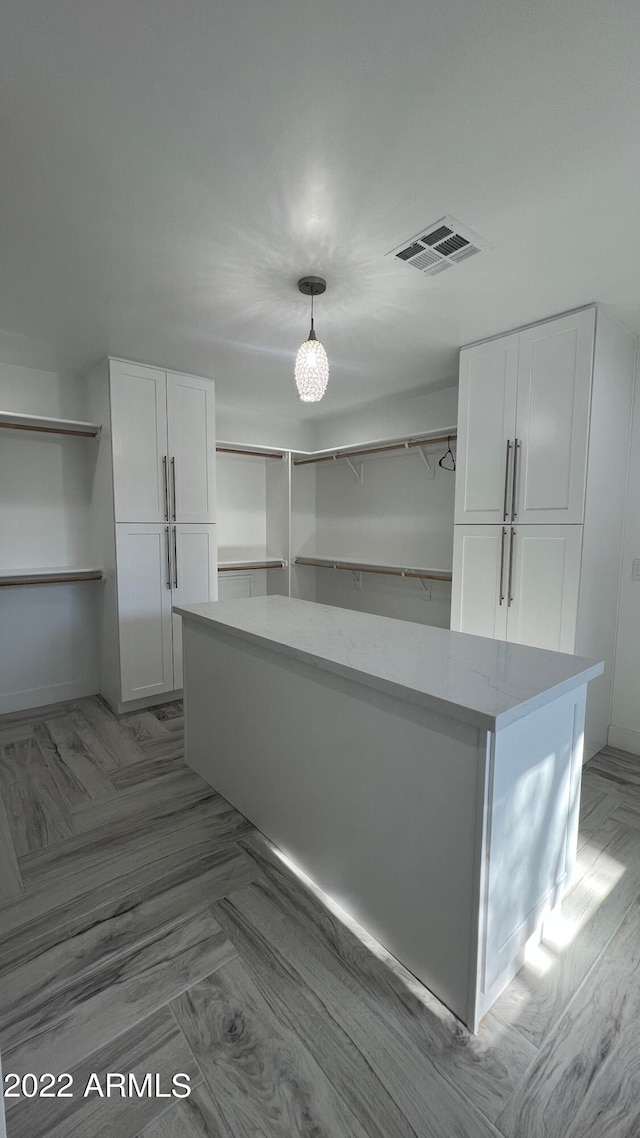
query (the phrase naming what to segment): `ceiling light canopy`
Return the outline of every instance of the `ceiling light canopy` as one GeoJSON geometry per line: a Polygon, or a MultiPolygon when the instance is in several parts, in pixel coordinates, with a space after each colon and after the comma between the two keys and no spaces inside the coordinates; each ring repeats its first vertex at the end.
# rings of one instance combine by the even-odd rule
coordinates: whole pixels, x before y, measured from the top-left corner
{"type": "Polygon", "coordinates": [[[300,398],[303,402],[318,402],[324,395],[328,384],[329,368],[326,352],[322,344],[317,340],[314,329],[313,308],[314,296],[323,294],[326,289],[326,282],[323,278],[315,276],[305,276],[298,281],[298,288],[300,292],[311,297],[311,326],[308,339],[302,344],[298,351],[295,366],[295,380],[300,398]]]}

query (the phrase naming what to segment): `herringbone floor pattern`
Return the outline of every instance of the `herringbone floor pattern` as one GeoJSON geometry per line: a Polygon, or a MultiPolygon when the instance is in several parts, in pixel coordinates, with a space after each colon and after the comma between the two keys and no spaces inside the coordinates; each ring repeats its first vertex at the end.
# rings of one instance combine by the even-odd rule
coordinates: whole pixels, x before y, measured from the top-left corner
{"type": "Polygon", "coordinates": [[[579,875],[542,944],[487,1018],[478,1037],[472,1037],[428,992],[303,885],[248,822],[183,763],[181,705],[176,703],[116,719],[98,697],[0,719],[0,1044],[7,1091],[16,1076],[68,1073],[73,1081],[44,1086],[48,1097],[29,1097],[34,1082],[18,1083],[18,1096],[6,1098],[8,1138],[487,1138],[636,1138],[640,1133],[640,1063],[637,1042],[640,997],[640,759],[607,749],[585,768],[579,875]],[[176,1073],[189,1077],[192,1094],[182,1099],[171,1094],[176,1073]],[[108,1074],[136,1076],[136,1084],[114,1081],[106,1097],[108,1074]]]}

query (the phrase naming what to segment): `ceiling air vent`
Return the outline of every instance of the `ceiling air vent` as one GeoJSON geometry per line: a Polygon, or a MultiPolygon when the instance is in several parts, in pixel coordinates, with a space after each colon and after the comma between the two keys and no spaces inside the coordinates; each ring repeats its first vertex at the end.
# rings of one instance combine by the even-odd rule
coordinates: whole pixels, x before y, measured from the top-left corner
{"type": "Polygon", "coordinates": [[[388,253],[417,269],[427,276],[434,276],[468,259],[481,251],[487,244],[467,227],[456,221],[453,217],[447,216],[420,232],[388,253]]]}

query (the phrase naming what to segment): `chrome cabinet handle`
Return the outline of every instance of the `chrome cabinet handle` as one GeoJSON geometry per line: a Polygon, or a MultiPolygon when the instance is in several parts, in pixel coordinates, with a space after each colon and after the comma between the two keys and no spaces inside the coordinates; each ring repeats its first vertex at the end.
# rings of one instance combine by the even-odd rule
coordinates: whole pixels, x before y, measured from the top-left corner
{"type": "Polygon", "coordinates": [[[506,526],[502,528],[501,547],[500,580],[499,591],[499,604],[501,607],[505,599],[504,588],[504,569],[505,547],[507,532],[506,526]]]}
{"type": "Polygon", "coordinates": [[[508,607],[510,607],[514,598],[513,595],[513,559],[516,531],[512,526],[510,539],[509,562],[508,585],[508,607]]]}
{"type": "Polygon", "coordinates": [[[507,439],[506,450],[505,477],[504,486],[503,520],[507,522],[508,514],[508,492],[509,470],[509,462],[511,447],[511,441],[507,439]]]}
{"type": "Polygon", "coordinates": [[[168,478],[167,456],[165,455],[162,460],[163,464],[164,489],[165,505],[165,519],[169,521],[169,501],[168,478]]]}
{"type": "Polygon", "coordinates": [[[517,515],[516,507],[517,477],[518,453],[522,445],[516,437],[514,442],[513,463],[512,488],[511,509],[511,520],[514,521],[517,515]]]}
{"type": "Polygon", "coordinates": [[[173,528],[173,540],[174,562],[174,586],[177,590],[178,586],[178,569],[177,546],[177,528],[175,525],[173,528]]]}
{"type": "Polygon", "coordinates": [[[166,582],[167,588],[171,589],[171,564],[170,551],[169,530],[169,526],[165,526],[166,548],[166,559],[167,577],[166,582]]]}
{"type": "Polygon", "coordinates": [[[175,462],[175,457],[172,457],[171,460],[172,482],[172,493],[173,515],[173,520],[176,521],[176,485],[175,462]]]}

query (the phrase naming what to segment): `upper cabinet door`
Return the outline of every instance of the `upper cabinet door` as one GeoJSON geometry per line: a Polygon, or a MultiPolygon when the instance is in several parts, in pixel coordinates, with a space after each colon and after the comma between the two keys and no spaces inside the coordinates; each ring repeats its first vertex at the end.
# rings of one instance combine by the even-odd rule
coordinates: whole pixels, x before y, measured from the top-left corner
{"type": "Polygon", "coordinates": [[[110,365],[110,384],[115,522],[159,522],[168,520],[168,503],[166,491],[167,454],[166,373],[157,369],[111,360],[110,365]]]}
{"type": "Polygon", "coordinates": [[[167,376],[167,406],[168,412],[170,508],[172,522],[214,523],[216,518],[215,475],[215,387],[213,381],[169,372],[167,376]]]}
{"type": "Polygon", "coordinates": [[[515,430],[518,363],[518,335],[513,333],[490,342],[463,349],[460,354],[460,372],[455,513],[455,523],[502,524],[510,507],[510,484],[515,430]]]}
{"type": "Polygon", "coordinates": [[[452,584],[451,629],[469,634],[505,640],[507,627],[508,526],[454,526],[453,578],[452,584]]]}
{"type": "Polygon", "coordinates": [[[589,309],[543,323],[520,333],[516,424],[517,448],[514,498],[516,523],[566,524],[581,523],[584,518],[584,509],[590,401],[595,323],[595,309],[589,309]]]}

